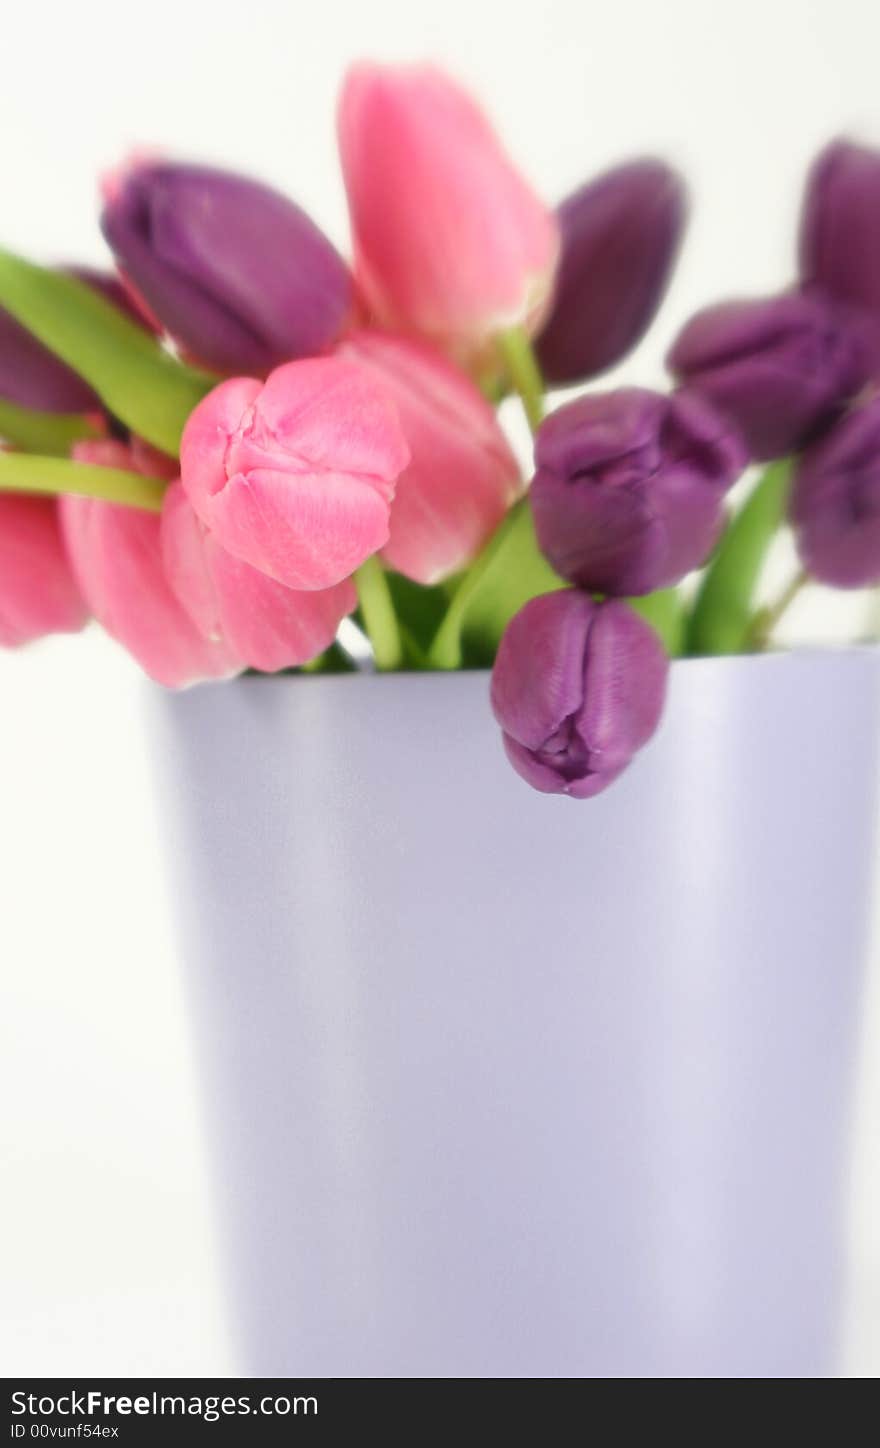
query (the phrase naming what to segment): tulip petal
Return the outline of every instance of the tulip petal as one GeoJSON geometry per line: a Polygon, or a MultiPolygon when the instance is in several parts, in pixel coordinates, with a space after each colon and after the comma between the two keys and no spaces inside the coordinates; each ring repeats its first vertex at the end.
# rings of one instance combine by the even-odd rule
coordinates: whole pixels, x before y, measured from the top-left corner
{"type": "Polygon", "coordinates": [[[288,588],[234,557],[209,537],[206,541],[210,570],[218,598],[220,622],[226,642],[252,667],[268,673],[305,664],[324,652],[334,641],[340,622],[357,607],[357,594],[352,580],[346,579],[331,588],[306,591],[288,588]]]}
{"type": "Polygon", "coordinates": [[[880,150],[842,140],[833,141],[816,160],[808,177],[800,233],[801,275],[805,286],[812,292],[825,295],[863,314],[870,324],[869,338],[874,376],[880,375],[880,150]]]}
{"type": "Polygon", "coordinates": [[[268,672],[300,666],[323,652],[334,640],[341,620],[357,607],[357,592],[350,579],[328,589],[307,591],[289,589],[223,549],[202,525],[178,482],[169,489],[163,510],[161,538],[164,563],[171,587],[199,629],[208,636],[224,640],[233,653],[250,667],[268,672]]]}
{"type": "Polygon", "coordinates": [[[181,481],[194,508],[217,542],[237,557],[293,589],[320,589],[338,584],[388,541],[389,511],[396,478],[410,458],[393,402],[356,364],[336,357],[294,362],[276,370],[264,386],[253,379],[233,379],[219,386],[195,411],[186,427],[181,450],[181,481]]]}
{"type": "Polygon", "coordinates": [[[854,409],[799,459],[795,470],[790,506],[800,559],[812,576],[829,585],[842,588],[860,588],[880,583],[880,398],[876,396],[860,407],[854,409]]]}
{"type": "Polygon", "coordinates": [[[662,714],[668,670],[668,659],[654,631],[624,603],[612,599],[601,606],[591,630],[585,688],[585,706],[577,726],[589,749],[593,768],[599,773],[616,775],[653,734],[662,714]]]}
{"type": "Polygon", "coordinates": [[[135,657],[147,673],[159,683],[174,688],[203,679],[227,676],[240,670],[241,664],[224,645],[206,640],[182,608],[166,580],[160,546],[160,517],[156,514],[84,497],[67,496],[61,500],[61,514],[66,542],[80,588],[99,623],[135,657]]]}
{"type": "Polygon", "coordinates": [[[819,297],[788,294],[776,297],[722,303],[697,313],[681,331],[668,356],[668,367],[689,390],[704,396],[739,428],[754,459],[780,458],[801,447],[836,416],[867,380],[869,355],[864,323],[819,297]]]}
{"type": "Polygon", "coordinates": [[[341,354],[353,359],[375,376],[395,402],[412,459],[398,478],[390,518],[390,536],[382,554],[387,565],[417,582],[430,586],[464,567],[487,542],[522,489],[518,465],[491,407],[464,373],[427,345],[405,338],[364,332],[351,335],[341,347],[341,354]]]}
{"type": "Polygon", "coordinates": [[[102,222],[103,230],[124,272],[174,338],[192,354],[225,371],[264,371],[284,360],[325,351],[339,335],[353,306],[353,284],[343,260],[306,214],[287,197],[250,178],[210,167],[146,160],[126,167],[111,188],[102,222]]]}
{"type": "Polygon", "coordinates": [[[46,634],[78,632],[88,620],[88,610],[75,580],[65,547],[59,520],[57,503],[54,498],[26,497],[10,493],[0,495],[0,647],[17,647],[46,634]]]}
{"type": "Polygon", "coordinates": [[[519,324],[537,325],[549,292],[558,251],[557,224],[508,159],[485,116],[465,92],[431,66],[392,68],[360,63],[348,73],[341,93],[338,134],[354,235],[356,276],[369,307],[381,322],[402,331],[416,331],[440,341],[452,351],[467,352],[489,334],[519,324]]]}
{"type": "Polygon", "coordinates": [[[578,713],[583,704],[585,660],[589,634],[598,606],[587,594],[571,589],[541,596],[528,603],[511,621],[501,641],[492,677],[491,700],[495,717],[509,736],[528,749],[541,749],[563,720],[578,713]]]}
{"type": "Polygon", "coordinates": [[[684,227],[686,204],[684,185],[676,172],[660,161],[647,158],[620,165],[580,188],[557,208],[563,246],[550,313],[535,344],[544,377],[557,385],[592,378],[620,361],[642,338],[660,307],[670,278],[684,227]]]}

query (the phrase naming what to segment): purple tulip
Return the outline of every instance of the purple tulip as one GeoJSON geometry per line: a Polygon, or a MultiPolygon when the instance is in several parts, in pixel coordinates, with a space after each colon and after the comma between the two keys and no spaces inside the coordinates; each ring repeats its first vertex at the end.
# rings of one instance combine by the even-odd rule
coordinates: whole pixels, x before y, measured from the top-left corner
{"type": "Polygon", "coordinates": [[[492,708],[503,731],[505,750],[516,771],[538,791],[586,798],[601,792],[622,772],[655,731],[663,709],[669,663],[656,634],[628,605],[617,601],[598,602],[579,590],[564,590],[534,598],[515,615],[502,638],[492,676],[492,708]]]}
{"type": "Polygon", "coordinates": [[[120,279],[114,273],[79,265],[63,267],[66,273],[87,285],[120,311],[129,319],[143,328],[150,329],[153,323],[138,306],[120,279]]]}
{"type": "Polygon", "coordinates": [[[603,394],[589,394],[552,413],[539,428],[535,451],[537,470],[530,493],[539,546],[558,574],[590,591],[620,596],[644,594],[674,584],[690,570],[701,565],[713,547],[723,523],[722,498],[747,463],[746,452],[735,430],[702,399],[685,393],[667,396],[640,389],[625,389],[603,394]]]}
{"type": "Polygon", "coordinates": [[[754,459],[782,458],[807,443],[842,410],[864,385],[870,370],[864,330],[859,321],[823,298],[791,293],[768,299],[729,302],[700,311],[683,329],[669,354],[668,365],[679,380],[702,393],[739,426],[754,459]]]}
{"type": "Polygon", "coordinates": [[[53,413],[79,413],[93,411],[100,406],[96,395],[84,380],[46,348],[5,310],[0,308],[0,398],[20,406],[53,413]]]}
{"type": "Polygon", "coordinates": [[[807,571],[820,581],[841,588],[858,588],[880,583],[880,396],[874,396],[870,401],[848,413],[831,432],[804,453],[797,466],[791,495],[790,512],[800,556],[807,571]]]}
{"type": "Polygon", "coordinates": [[[562,249],[551,312],[535,344],[544,375],[550,383],[565,384],[596,376],[614,365],[641,340],[663,300],[679,249],[686,215],[686,193],[681,177],[660,160],[642,159],[614,168],[569,196],[558,209],[562,249]]]}
{"type": "MultiPolygon", "coordinates": [[[[98,397],[83,379],[45,347],[7,312],[0,308],[0,397],[21,406],[47,412],[76,413],[95,411],[101,407],[98,397]]],[[[143,326],[145,321],[137,313],[119,280],[110,273],[82,266],[67,266],[60,270],[83,282],[143,326]]]]}
{"type": "Polygon", "coordinates": [[[827,147],[816,160],[808,178],[800,231],[801,272],[804,285],[865,313],[871,323],[872,364],[880,372],[880,152],[839,139],[827,147]]]}
{"type": "Polygon", "coordinates": [[[300,208],[281,194],[253,180],[209,167],[150,162],[133,166],[114,184],[102,218],[102,229],[121,270],[168,332],[195,359],[229,373],[262,374],[280,363],[326,351],[340,335],[353,307],[353,291],[349,272],[335,249],[300,208]]]}

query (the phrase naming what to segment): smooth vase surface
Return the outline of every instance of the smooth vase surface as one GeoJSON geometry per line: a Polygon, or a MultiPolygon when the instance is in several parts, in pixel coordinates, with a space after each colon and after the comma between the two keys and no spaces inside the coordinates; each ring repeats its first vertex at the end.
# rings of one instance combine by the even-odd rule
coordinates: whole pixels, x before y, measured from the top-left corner
{"type": "Polygon", "coordinates": [[[662,731],[611,791],[587,803],[535,794],[508,767],[489,708],[486,674],[254,678],[160,697],[160,748],[175,812],[174,867],[184,919],[184,958],[202,1055],[245,1372],[297,1376],[826,1376],[834,1373],[843,1268],[848,1142],[868,919],[880,698],[880,657],[869,649],[676,663],[662,731]]]}

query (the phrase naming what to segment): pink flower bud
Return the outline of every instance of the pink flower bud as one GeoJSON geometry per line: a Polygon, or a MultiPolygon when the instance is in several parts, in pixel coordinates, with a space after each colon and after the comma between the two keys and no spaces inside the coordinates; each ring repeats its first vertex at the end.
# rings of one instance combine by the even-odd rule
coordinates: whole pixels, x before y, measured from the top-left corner
{"type": "MultiPolygon", "coordinates": [[[[160,545],[160,515],[87,497],[69,495],[61,499],[61,517],[67,546],[79,585],[96,618],[138,661],[151,678],[168,687],[178,687],[201,679],[225,676],[240,671],[242,665],[225,643],[207,640],[190,619],[167,583],[160,545]]],[[[113,441],[77,445],[73,452],[79,460],[112,467],[135,468],[138,461],[124,445],[113,441]]]]}
{"type": "Polygon", "coordinates": [[[58,632],[76,632],[84,626],[88,615],[84,601],[75,582],[65,548],[55,498],[29,497],[9,493],[0,495],[0,647],[17,647],[43,635],[58,632]]]}
{"type": "Polygon", "coordinates": [[[233,378],[219,385],[195,408],[185,428],[181,446],[181,477],[190,502],[217,542],[235,556],[293,589],[324,589],[342,581],[388,542],[390,507],[397,478],[409,461],[409,451],[392,401],[361,367],[339,357],[295,361],[275,369],[265,383],[251,378],[233,378]]]}
{"type": "Polygon", "coordinates": [[[390,519],[390,538],[383,550],[383,559],[392,568],[423,584],[432,584],[465,566],[487,541],[522,488],[518,466],[491,407],[466,375],[426,344],[385,334],[362,332],[351,336],[341,347],[342,354],[358,362],[388,391],[397,408],[412,459],[398,479],[390,519]]]}
{"type": "Polygon", "coordinates": [[[326,590],[292,590],[236,558],[218,544],[198,518],[179,482],[172,484],[165,497],[161,525],[162,552],[169,582],[184,608],[205,637],[223,641],[247,666],[267,672],[298,666],[321,654],[334,640],[340,621],[357,607],[355,585],[348,579],[326,590]]]}
{"type": "Polygon", "coordinates": [[[422,332],[459,356],[475,352],[488,335],[518,324],[534,329],[542,318],[550,292],[559,248],[557,222],[513,166],[483,113],[464,91],[433,67],[384,67],[363,63],[350,70],[342,90],[338,125],[341,156],[354,234],[356,278],[375,319],[398,330],[422,332]]]}

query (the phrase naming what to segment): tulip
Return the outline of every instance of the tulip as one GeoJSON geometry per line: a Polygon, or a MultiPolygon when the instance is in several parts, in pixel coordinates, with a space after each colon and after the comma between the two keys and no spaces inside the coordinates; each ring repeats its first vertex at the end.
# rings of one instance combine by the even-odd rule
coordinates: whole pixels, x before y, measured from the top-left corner
{"type": "Polygon", "coordinates": [[[383,389],[352,361],[336,357],[296,361],[276,369],[265,383],[251,378],[230,379],[217,387],[195,408],[185,428],[181,446],[181,477],[190,502],[217,542],[235,556],[293,589],[323,589],[337,584],[388,542],[390,508],[397,478],[409,462],[409,453],[395,408],[383,389]]]}
{"type": "Polygon", "coordinates": [[[131,166],[111,182],[101,227],[122,272],[172,337],[197,359],[224,372],[266,372],[280,362],[329,349],[344,328],[354,302],[349,271],[333,247],[299,207],[279,193],[248,178],[208,167],[148,161],[131,166]]]}
{"type": "Polygon", "coordinates": [[[169,583],[183,606],[204,637],[225,641],[230,651],[248,666],[266,672],[299,666],[319,655],[334,641],[340,621],[358,606],[354,584],[348,579],[328,589],[307,591],[290,589],[235,558],[218,544],[198,518],[178,481],[165,494],[161,524],[162,554],[169,583]]]}
{"type": "MultiPolygon", "coordinates": [[[[226,676],[240,671],[242,665],[225,643],[206,639],[182,607],[167,581],[161,550],[159,515],[86,497],[68,495],[61,499],[61,517],[66,543],[78,583],[95,617],[138,661],[151,678],[168,687],[177,687],[203,679],[226,676]]],[[[77,443],[73,454],[78,460],[92,464],[126,468],[137,467],[137,458],[120,442],[77,443]]]]}
{"type": "Polygon", "coordinates": [[[65,549],[55,498],[33,497],[0,493],[0,647],[17,647],[46,634],[78,632],[84,625],[89,615],[74,578],[65,549]]]}
{"type": "Polygon", "coordinates": [[[807,288],[819,290],[843,304],[864,312],[871,320],[872,361],[875,372],[880,372],[880,151],[839,140],[827,147],[815,161],[808,180],[800,232],[801,275],[807,288]]]}
{"type": "Polygon", "coordinates": [[[669,397],[640,389],[624,389],[604,394],[588,394],[559,409],[543,422],[534,449],[537,469],[530,493],[539,547],[560,576],[592,591],[622,596],[643,594],[672,585],[706,560],[723,524],[722,498],[746,464],[746,454],[737,433],[702,399],[682,393],[669,397]]]}
{"type": "Polygon", "coordinates": [[[339,113],[339,143],[354,237],[356,279],[373,317],[393,330],[422,333],[463,359],[480,350],[489,334],[519,325],[534,329],[539,323],[549,297],[558,250],[556,221],[512,165],[482,112],[464,91],[432,66],[398,68],[361,64],[350,70],[343,87],[339,113]]]}
{"type": "Polygon", "coordinates": [[[660,161],[645,158],[614,168],[568,197],[557,210],[561,239],[561,254],[551,311],[535,344],[544,377],[551,383],[566,384],[594,377],[619,361],[638,343],[650,325],[664,297],[680,245],[686,214],[686,194],[680,175],[660,161]]]}
{"type": "Polygon", "coordinates": [[[0,308],[0,398],[26,408],[53,413],[86,413],[98,409],[100,404],[96,395],[86,382],[41,343],[4,309],[0,308]]]}
{"type": "Polygon", "coordinates": [[[360,331],[342,343],[340,354],[355,361],[386,390],[396,405],[412,460],[398,478],[390,518],[390,537],[381,554],[388,566],[423,584],[433,584],[465,566],[491,536],[521,488],[519,468],[492,409],[468,377],[429,346],[414,340],[360,331]]]}
{"type": "Polygon", "coordinates": [[[614,781],[655,731],[662,713],[669,662],[654,630],[620,601],[597,602],[579,590],[566,590],[535,597],[515,615],[502,638],[492,676],[491,695],[494,714],[502,729],[506,753],[517,772],[538,791],[584,798],[597,794],[614,781]]]}
{"type": "Polygon", "coordinates": [[[120,278],[111,272],[107,272],[94,268],[77,265],[63,268],[68,275],[86,284],[127,317],[141,326],[149,326],[150,322],[120,278]]]}
{"type": "Polygon", "coordinates": [[[869,371],[863,326],[822,298],[788,293],[774,298],[721,304],[698,313],[682,330],[667,359],[675,377],[703,394],[738,425],[754,459],[782,458],[805,444],[834,419],[863,386],[869,371]]]}
{"type": "MultiPolygon", "coordinates": [[[[5,310],[0,307],[0,398],[38,411],[64,413],[96,412],[101,406],[98,396],[81,377],[58,358],[5,310]]],[[[117,278],[110,273],[82,266],[63,267],[63,271],[84,283],[143,326],[145,320],[138,315],[132,301],[117,278]]]]}
{"type": "Polygon", "coordinates": [[[831,432],[806,451],[799,460],[793,480],[790,511],[800,557],[807,571],[820,581],[841,588],[858,588],[880,583],[880,396],[874,396],[870,401],[846,415],[831,432]]]}

